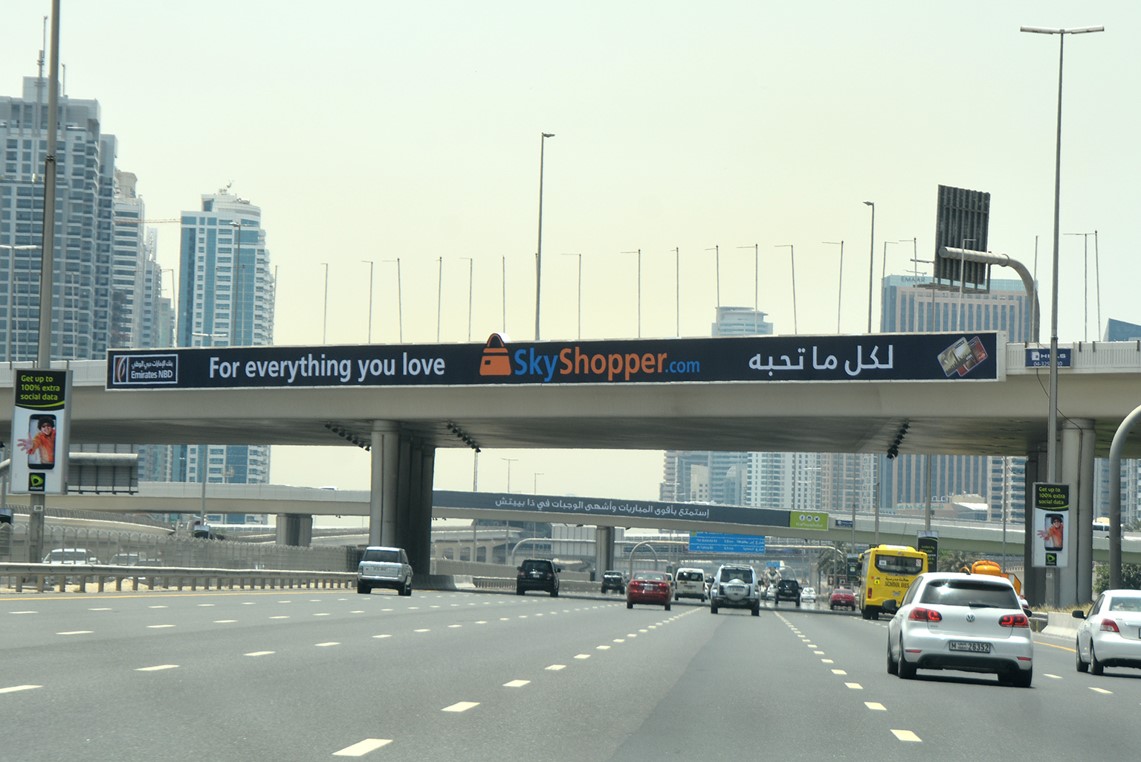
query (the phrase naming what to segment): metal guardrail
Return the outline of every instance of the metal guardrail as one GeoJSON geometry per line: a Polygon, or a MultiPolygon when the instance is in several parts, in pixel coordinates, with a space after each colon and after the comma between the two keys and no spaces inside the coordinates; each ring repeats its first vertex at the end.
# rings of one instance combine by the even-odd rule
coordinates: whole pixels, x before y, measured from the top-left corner
{"type": "Polygon", "coordinates": [[[187,590],[324,588],[350,588],[356,586],[356,572],[250,569],[231,569],[188,567],[36,564],[24,563],[0,563],[0,580],[19,593],[28,588],[35,592],[54,590],[61,592],[89,592],[124,591],[123,583],[129,581],[131,590],[152,589],[187,590]]]}

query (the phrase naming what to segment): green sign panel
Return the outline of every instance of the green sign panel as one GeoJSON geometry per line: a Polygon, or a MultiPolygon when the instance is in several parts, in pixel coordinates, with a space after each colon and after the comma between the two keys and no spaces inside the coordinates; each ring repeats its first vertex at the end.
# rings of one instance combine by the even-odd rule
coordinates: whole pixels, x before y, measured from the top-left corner
{"type": "Polygon", "coordinates": [[[789,524],[790,528],[823,531],[828,528],[829,515],[825,512],[797,511],[790,511],[789,516],[789,524]]]}

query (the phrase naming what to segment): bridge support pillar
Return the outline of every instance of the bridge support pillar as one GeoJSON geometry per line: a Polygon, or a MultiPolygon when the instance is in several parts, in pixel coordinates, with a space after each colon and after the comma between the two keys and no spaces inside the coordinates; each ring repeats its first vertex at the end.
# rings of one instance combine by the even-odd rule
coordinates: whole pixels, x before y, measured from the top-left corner
{"type": "Polygon", "coordinates": [[[434,471],[435,448],[414,440],[404,440],[401,447],[401,484],[398,490],[400,507],[398,511],[397,534],[398,544],[406,549],[411,564],[416,574],[430,574],[431,545],[432,491],[434,471]]]}
{"type": "Polygon", "coordinates": [[[293,546],[311,546],[313,519],[312,515],[290,514],[278,514],[276,524],[276,540],[277,544],[293,546]]]}
{"type": "Polygon", "coordinates": [[[396,517],[399,452],[399,433],[395,424],[388,421],[374,421],[371,436],[371,463],[369,545],[396,545],[396,517]]]}
{"type": "Polygon", "coordinates": [[[614,539],[615,531],[614,527],[598,526],[596,530],[596,568],[600,576],[603,571],[615,569],[614,550],[614,539]]]}
{"type": "Polygon", "coordinates": [[[1061,480],[1070,485],[1071,491],[1069,566],[1057,571],[1056,590],[1059,597],[1057,606],[1068,607],[1093,601],[1092,521],[1093,517],[1095,421],[1087,419],[1066,419],[1061,424],[1061,480]]]}

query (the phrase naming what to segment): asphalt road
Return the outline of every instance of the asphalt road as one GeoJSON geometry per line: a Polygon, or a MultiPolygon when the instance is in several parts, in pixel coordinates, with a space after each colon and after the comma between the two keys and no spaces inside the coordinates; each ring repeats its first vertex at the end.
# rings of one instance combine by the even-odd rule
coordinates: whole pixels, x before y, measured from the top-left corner
{"type": "Polygon", "coordinates": [[[1132,756],[1137,746],[1131,720],[1141,699],[1141,671],[1118,669],[1099,677],[1075,672],[1071,641],[1038,635],[1034,684],[1030,690],[999,686],[994,676],[922,671],[918,680],[904,681],[885,673],[886,622],[806,607],[766,608],[758,619],[745,610],[724,610],[716,616],[696,601],[627,610],[619,597],[417,591],[408,599],[384,590],[365,596],[341,591],[0,595],[0,708],[3,760],[313,760],[349,756],[371,760],[536,760],[909,759],[1021,758],[1036,752],[1059,758],[1132,756]]]}

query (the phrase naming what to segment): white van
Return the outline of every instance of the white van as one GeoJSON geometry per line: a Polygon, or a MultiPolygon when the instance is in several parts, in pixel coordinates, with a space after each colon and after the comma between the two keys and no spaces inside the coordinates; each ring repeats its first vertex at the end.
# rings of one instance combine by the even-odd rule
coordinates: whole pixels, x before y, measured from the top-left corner
{"type": "Polygon", "coordinates": [[[684,597],[697,598],[703,602],[706,600],[705,571],[699,568],[679,568],[675,574],[675,588],[674,597],[676,601],[684,597]]]}

